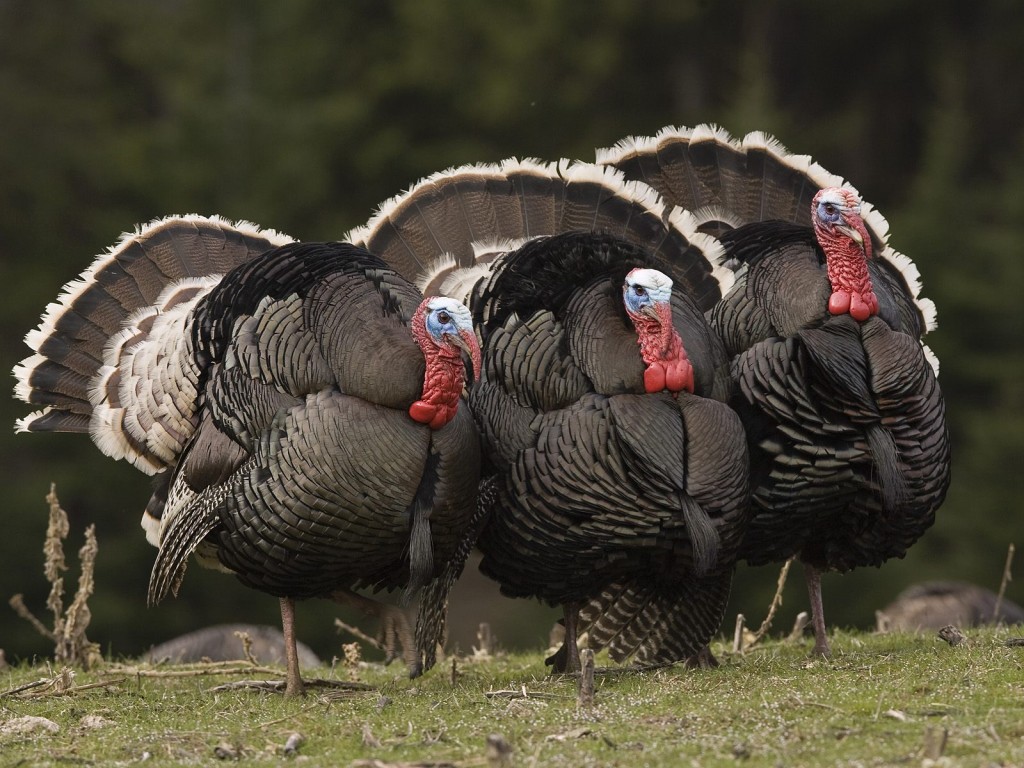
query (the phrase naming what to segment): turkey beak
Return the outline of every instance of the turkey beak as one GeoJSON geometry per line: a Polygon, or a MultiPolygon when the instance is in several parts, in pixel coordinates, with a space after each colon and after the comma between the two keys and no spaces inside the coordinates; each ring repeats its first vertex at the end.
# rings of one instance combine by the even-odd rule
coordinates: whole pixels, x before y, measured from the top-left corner
{"type": "Polygon", "coordinates": [[[866,258],[870,259],[872,255],[872,245],[870,237],[862,218],[858,215],[854,215],[848,218],[844,216],[845,225],[838,225],[836,229],[852,239],[861,247],[865,254],[866,258]]]}
{"type": "Polygon", "coordinates": [[[640,314],[650,318],[661,323],[662,316],[659,312],[660,304],[649,303],[643,306],[639,309],[640,314]]]}
{"type": "Polygon", "coordinates": [[[471,331],[463,330],[458,335],[446,334],[450,342],[467,354],[470,358],[472,366],[473,382],[479,380],[481,367],[481,353],[479,345],[475,336],[471,331]]]}
{"type": "Polygon", "coordinates": [[[864,239],[860,232],[851,226],[843,225],[837,225],[836,229],[843,234],[856,242],[863,247],[864,239]]]}

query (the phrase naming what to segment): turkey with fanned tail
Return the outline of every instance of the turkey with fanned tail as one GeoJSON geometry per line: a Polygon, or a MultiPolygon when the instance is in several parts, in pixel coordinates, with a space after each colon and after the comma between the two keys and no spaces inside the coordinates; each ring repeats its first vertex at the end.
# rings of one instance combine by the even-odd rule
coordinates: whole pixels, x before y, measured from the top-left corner
{"type": "Polygon", "coordinates": [[[430,667],[444,627],[437,608],[421,602],[418,628],[428,623],[436,634],[411,633],[402,611],[353,592],[358,588],[404,589],[406,599],[428,587],[432,597],[446,604],[450,561],[473,515],[479,474],[479,437],[468,408],[462,406],[466,353],[476,373],[481,362],[467,307],[452,298],[423,295],[379,259],[348,243],[296,243],[283,236],[214,218],[174,217],[143,227],[100,258],[50,306],[39,329],[26,338],[35,353],[15,369],[20,398],[46,407],[18,422],[20,430],[89,432],[102,451],[157,476],[157,488],[142,518],[149,539],[159,550],[150,580],[151,603],[177,591],[189,557],[232,572],[248,586],[279,597],[288,649],[288,693],[302,691],[294,642],[293,599],[325,597],[356,604],[395,625],[412,675],[430,667]]]}
{"type": "Polygon", "coordinates": [[[920,338],[935,326],[935,304],[921,296],[917,266],[888,245],[888,224],[851,186],[803,156],[789,154],[777,141],[756,132],[737,142],[719,129],[703,125],[693,130],[666,128],[653,138],[631,138],[598,153],[598,162],[652,186],[670,203],[692,212],[699,230],[719,238],[737,281],[707,316],[728,350],[736,390],[732,400],[749,435],[754,515],[743,544],[742,558],[754,565],[797,557],[805,564],[818,654],[829,655],[821,597],[820,573],[825,570],[845,571],[902,556],[932,523],[950,482],[950,452],[935,358],[920,338]]]}
{"type": "Polygon", "coordinates": [[[509,596],[532,597],[563,607],[567,640],[551,661],[556,671],[579,669],[575,623],[580,605],[598,600],[614,621],[592,623],[590,647],[608,648],[615,660],[675,661],[699,652],[720,625],[748,512],[748,468],[744,432],[736,415],[725,403],[731,389],[724,348],[703,317],[732,279],[715,240],[695,231],[685,212],[667,210],[646,185],[625,183],[619,174],[590,165],[509,160],[499,166],[470,166],[434,175],[384,205],[367,226],[349,234],[426,289],[441,290],[469,301],[483,345],[483,375],[469,400],[486,444],[489,514],[480,520],[482,568],[509,596]]]}

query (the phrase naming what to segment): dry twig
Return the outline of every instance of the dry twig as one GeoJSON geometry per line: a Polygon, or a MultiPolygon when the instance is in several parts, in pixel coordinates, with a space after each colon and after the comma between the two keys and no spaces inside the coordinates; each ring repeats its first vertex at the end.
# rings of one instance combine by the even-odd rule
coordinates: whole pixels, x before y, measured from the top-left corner
{"type": "Polygon", "coordinates": [[[780,571],[778,578],[776,591],[769,607],[767,615],[753,637],[747,645],[748,648],[760,641],[766,634],[771,626],[778,608],[781,607],[783,600],[783,592],[789,570],[794,558],[790,557],[783,565],[780,571]]]}
{"type": "Polygon", "coordinates": [[[346,632],[361,641],[366,643],[377,650],[385,650],[385,646],[377,639],[368,635],[357,627],[351,626],[336,618],[334,624],[339,633],[346,632]]]}
{"type": "Polygon", "coordinates": [[[993,621],[1000,621],[1000,613],[1002,604],[1007,586],[1012,579],[1011,567],[1015,552],[1015,545],[1011,542],[1009,545],[1000,586],[993,611],[992,617],[993,621]]]}
{"type": "Polygon", "coordinates": [[[805,611],[801,611],[796,617],[790,633],[786,639],[787,642],[794,642],[801,639],[806,628],[810,621],[810,617],[809,613],[805,611]]]}
{"type": "Polygon", "coordinates": [[[74,672],[68,667],[64,667],[60,672],[50,678],[45,678],[18,686],[0,693],[0,698],[11,696],[30,699],[54,696],[76,695],[80,693],[98,688],[107,688],[124,682],[129,678],[123,677],[80,685],[74,683],[74,672]]]}
{"type": "Polygon", "coordinates": [[[586,710],[592,709],[594,702],[594,691],[595,687],[594,678],[594,672],[595,666],[594,657],[594,653],[592,649],[586,648],[581,653],[581,671],[578,689],[578,700],[577,705],[579,709],[586,710]]]}
{"type": "Polygon", "coordinates": [[[744,633],[745,617],[742,613],[738,613],[736,618],[735,629],[734,627],[733,650],[734,653],[740,653],[743,649],[744,633]]]}

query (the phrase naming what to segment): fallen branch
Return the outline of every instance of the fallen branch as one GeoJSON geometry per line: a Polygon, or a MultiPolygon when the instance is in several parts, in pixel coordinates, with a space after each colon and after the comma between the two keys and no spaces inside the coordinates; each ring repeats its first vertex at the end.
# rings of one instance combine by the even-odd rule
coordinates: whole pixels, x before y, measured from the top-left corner
{"type": "Polygon", "coordinates": [[[106,688],[125,682],[128,678],[124,677],[79,685],[74,684],[74,675],[69,668],[66,668],[52,678],[45,678],[15,687],[0,693],[0,698],[11,696],[26,699],[44,698],[50,696],[57,696],[76,695],[80,693],[99,688],[106,688]]]}
{"type": "Polygon", "coordinates": [[[520,689],[505,689],[493,691],[488,691],[484,693],[485,697],[489,699],[495,698],[518,699],[570,699],[574,697],[563,694],[559,694],[538,692],[529,693],[523,685],[520,689]]]}
{"type": "MultiPolygon", "coordinates": [[[[253,689],[274,692],[284,692],[286,684],[285,680],[275,679],[273,680],[242,680],[216,686],[210,689],[211,692],[245,689],[253,689]]],[[[316,678],[302,681],[305,688],[316,688],[339,689],[346,691],[363,693],[376,691],[375,687],[365,684],[345,681],[316,678]]]]}
{"type": "Polygon", "coordinates": [[[154,669],[116,664],[110,666],[110,672],[142,678],[177,678],[220,675],[257,674],[277,675],[282,673],[281,669],[257,666],[250,664],[240,664],[236,661],[229,662],[204,662],[196,664],[182,665],[171,668],[162,667],[154,669]]]}

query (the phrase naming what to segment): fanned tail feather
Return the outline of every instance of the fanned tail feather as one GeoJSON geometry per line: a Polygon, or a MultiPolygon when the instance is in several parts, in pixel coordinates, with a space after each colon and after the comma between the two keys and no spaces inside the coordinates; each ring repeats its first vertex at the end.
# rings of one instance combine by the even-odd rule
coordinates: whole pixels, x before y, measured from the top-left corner
{"type": "Polygon", "coordinates": [[[723,266],[725,252],[718,241],[697,230],[695,221],[683,211],[668,210],[655,191],[645,184],[626,180],[616,169],[565,160],[555,163],[510,159],[498,164],[464,166],[437,173],[419,182],[406,192],[383,203],[367,224],[346,234],[346,239],[375,253],[430,295],[437,289],[468,303],[475,287],[484,281],[502,248],[513,248],[533,238],[573,232],[592,232],[615,235],[648,250],[655,258],[701,261],[718,283],[714,292],[718,297],[732,285],[732,273],[723,266]]]}
{"type": "Polygon", "coordinates": [[[188,215],[163,218],[137,228],[100,256],[74,280],[65,285],[56,302],[49,305],[38,327],[24,339],[35,353],[14,367],[17,398],[46,407],[17,421],[17,431],[54,431],[89,432],[102,451],[116,458],[124,458],[150,474],[166,467],[180,450],[191,427],[197,373],[189,358],[188,317],[191,308],[230,268],[291,239],[245,222],[232,223],[220,218],[188,215]]]}

